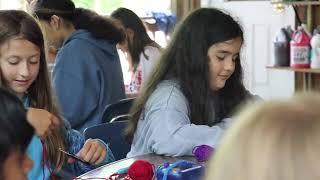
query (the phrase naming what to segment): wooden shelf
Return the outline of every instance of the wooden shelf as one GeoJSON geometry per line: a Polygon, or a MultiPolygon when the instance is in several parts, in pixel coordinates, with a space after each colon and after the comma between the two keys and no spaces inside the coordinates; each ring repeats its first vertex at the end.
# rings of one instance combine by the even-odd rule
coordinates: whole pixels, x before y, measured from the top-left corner
{"type": "Polygon", "coordinates": [[[271,2],[271,4],[278,4],[293,5],[320,5],[320,1],[282,1],[280,2],[271,2]]]}
{"type": "Polygon", "coordinates": [[[298,68],[284,67],[270,66],[266,66],[266,68],[271,69],[280,70],[284,70],[296,72],[309,73],[311,73],[320,74],[320,67],[319,69],[315,69],[305,68],[304,69],[298,68]]]}
{"type": "MultiPolygon", "coordinates": [[[[271,0],[271,4],[273,5],[275,9],[283,10],[287,6],[291,6],[295,8],[296,24],[298,25],[299,22],[307,24],[307,28],[310,30],[314,29],[318,25],[320,24],[320,0],[304,0],[300,1],[296,0],[271,0]]],[[[294,80],[294,86],[295,92],[302,91],[308,91],[312,90],[320,91],[320,68],[316,69],[304,68],[305,69],[298,68],[284,67],[274,66],[268,65],[266,68],[270,70],[284,71],[293,72],[294,80]]]]}

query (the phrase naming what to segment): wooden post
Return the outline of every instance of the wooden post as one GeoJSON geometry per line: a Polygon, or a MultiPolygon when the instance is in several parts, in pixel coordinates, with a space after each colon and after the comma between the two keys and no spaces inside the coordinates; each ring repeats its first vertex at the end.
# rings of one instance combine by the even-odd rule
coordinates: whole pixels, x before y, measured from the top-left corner
{"type": "Polygon", "coordinates": [[[312,5],[308,5],[307,8],[307,27],[308,31],[312,33],[313,29],[313,9],[312,5]]]}
{"type": "Polygon", "coordinates": [[[200,8],[201,2],[201,0],[171,0],[171,6],[172,12],[174,12],[176,14],[178,21],[182,20],[192,11],[196,9],[200,8]]]}

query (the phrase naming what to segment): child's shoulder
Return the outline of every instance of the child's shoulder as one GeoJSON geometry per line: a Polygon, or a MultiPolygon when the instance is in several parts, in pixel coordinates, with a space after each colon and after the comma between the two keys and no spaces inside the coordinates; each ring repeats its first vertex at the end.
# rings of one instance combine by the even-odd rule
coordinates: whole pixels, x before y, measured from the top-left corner
{"type": "Polygon", "coordinates": [[[184,109],[188,107],[188,102],[186,98],[182,92],[179,83],[175,80],[165,80],[158,84],[158,85],[156,89],[152,94],[148,100],[146,106],[148,108],[152,108],[150,107],[157,108],[173,108],[175,109],[177,107],[182,108],[184,109]]]}

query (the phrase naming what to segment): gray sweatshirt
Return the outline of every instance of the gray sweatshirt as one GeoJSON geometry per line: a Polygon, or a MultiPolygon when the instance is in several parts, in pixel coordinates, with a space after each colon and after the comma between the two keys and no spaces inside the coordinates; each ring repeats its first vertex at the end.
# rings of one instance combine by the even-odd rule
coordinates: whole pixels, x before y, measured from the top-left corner
{"type": "Polygon", "coordinates": [[[147,102],[144,111],[141,116],[136,130],[130,152],[126,156],[130,157],[150,153],[152,153],[169,156],[175,156],[192,155],[192,151],[195,146],[205,144],[214,147],[217,145],[230,119],[225,119],[217,125],[211,127],[204,125],[198,125],[192,124],[189,118],[189,106],[186,98],[181,91],[178,84],[174,81],[167,80],[160,83],[147,102]]]}

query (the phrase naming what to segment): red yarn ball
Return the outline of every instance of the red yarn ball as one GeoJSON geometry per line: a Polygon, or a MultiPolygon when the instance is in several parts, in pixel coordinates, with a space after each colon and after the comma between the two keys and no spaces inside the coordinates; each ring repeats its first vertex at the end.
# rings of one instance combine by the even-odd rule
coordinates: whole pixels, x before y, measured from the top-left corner
{"type": "Polygon", "coordinates": [[[154,169],[152,164],[147,161],[143,160],[137,160],[129,167],[128,172],[129,177],[133,180],[152,180],[154,173],[154,169]]]}

